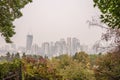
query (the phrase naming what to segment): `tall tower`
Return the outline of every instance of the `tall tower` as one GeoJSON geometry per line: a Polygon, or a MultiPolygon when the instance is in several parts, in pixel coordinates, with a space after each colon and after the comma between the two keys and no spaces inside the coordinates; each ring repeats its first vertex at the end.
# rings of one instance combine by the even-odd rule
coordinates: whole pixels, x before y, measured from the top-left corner
{"type": "Polygon", "coordinates": [[[49,48],[49,43],[48,42],[44,42],[43,45],[44,55],[48,57],[49,57],[50,54],[48,53],[50,53],[49,48]]]}
{"type": "Polygon", "coordinates": [[[73,56],[76,52],[80,52],[80,44],[79,39],[75,38],[72,38],[72,54],[73,56]]]}
{"type": "Polygon", "coordinates": [[[29,51],[31,50],[31,48],[33,40],[33,35],[29,35],[28,33],[26,41],[26,50],[29,51]]]}
{"type": "Polygon", "coordinates": [[[67,40],[67,51],[68,55],[71,55],[71,46],[72,48],[71,43],[71,37],[68,37],[67,40]]]}

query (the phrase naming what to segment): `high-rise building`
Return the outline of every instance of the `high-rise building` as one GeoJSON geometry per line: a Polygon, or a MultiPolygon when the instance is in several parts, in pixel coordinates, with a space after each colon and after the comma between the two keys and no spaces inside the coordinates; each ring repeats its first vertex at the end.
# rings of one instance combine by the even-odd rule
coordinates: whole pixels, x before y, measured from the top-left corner
{"type": "Polygon", "coordinates": [[[50,53],[50,57],[52,57],[55,53],[55,44],[52,42],[50,42],[50,49],[49,47],[50,53]]]}
{"type": "Polygon", "coordinates": [[[38,55],[39,53],[39,46],[37,44],[33,44],[31,48],[32,55],[33,54],[38,55]]]}
{"type": "Polygon", "coordinates": [[[67,51],[68,55],[71,55],[71,38],[69,36],[67,39],[67,51]]]}
{"type": "Polygon", "coordinates": [[[76,38],[72,38],[72,54],[73,56],[76,52],[80,52],[80,43],[78,39],[76,38]]]}
{"type": "Polygon", "coordinates": [[[60,40],[60,41],[62,53],[60,54],[66,54],[67,52],[67,48],[66,41],[63,39],[60,40]]]}
{"type": "Polygon", "coordinates": [[[30,51],[31,49],[32,44],[33,40],[33,35],[27,35],[26,46],[26,51],[30,51]]]}
{"type": "Polygon", "coordinates": [[[56,41],[55,44],[55,52],[56,56],[58,56],[62,54],[62,49],[60,41],[56,41]]]}
{"type": "Polygon", "coordinates": [[[44,55],[48,57],[49,57],[50,50],[49,47],[49,43],[48,42],[44,42],[42,45],[43,47],[44,55]]]}

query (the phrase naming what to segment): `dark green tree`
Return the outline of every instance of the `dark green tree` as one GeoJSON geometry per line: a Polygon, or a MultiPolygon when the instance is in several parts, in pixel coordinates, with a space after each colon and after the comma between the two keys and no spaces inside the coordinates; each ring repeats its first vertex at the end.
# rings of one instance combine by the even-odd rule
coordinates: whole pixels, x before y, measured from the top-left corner
{"type": "Polygon", "coordinates": [[[76,53],[73,57],[73,59],[85,65],[87,65],[88,64],[90,60],[88,54],[84,52],[78,52],[80,53],[76,53]]]}
{"type": "Polygon", "coordinates": [[[11,58],[12,59],[14,59],[14,55],[15,57],[14,53],[12,53],[11,58]]]}
{"type": "Polygon", "coordinates": [[[11,57],[11,56],[9,52],[7,52],[6,56],[6,60],[9,61],[11,57]]]}
{"type": "Polygon", "coordinates": [[[30,2],[32,2],[32,0],[0,0],[0,31],[1,35],[6,39],[4,40],[8,43],[11,43],[12,42],[10,38],[15,34],[14,28],[16,27],[13,25],[13,21],[16,19],[21,17],[22,15],[21,11],[20,11],[23,7],[24,9],[24,6],[30,2]]]}
{"type": "Polygon", "coordinates": [[[22,58],[26,58],[26,54],[24,53],[23,52],[22,58]]]}
{"type": "Polygon", "coordinates": [[[19,59],[20,58],[20,54],[18,53],[16,53],[15,56],[16,59],[19,59]]]}
{"type": "Polygon", "coordinates": [[[102,22],[106,24],[110,27],[115,28],[120,28],[120,0],[93,0],[95,4],[94,6],[97,6],[100,10],[102,12],[101,17],[100,17],[102,22]]]}

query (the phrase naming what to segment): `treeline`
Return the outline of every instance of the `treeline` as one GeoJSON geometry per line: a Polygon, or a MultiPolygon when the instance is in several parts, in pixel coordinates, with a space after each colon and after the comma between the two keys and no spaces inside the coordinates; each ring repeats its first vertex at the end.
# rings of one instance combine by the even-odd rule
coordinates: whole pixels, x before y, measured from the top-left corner
{"type": "Polygon", "coordinates": [[[25,55],[25,52],[21,58],[20,57],[18,52],[15,56],[14,54],[14,56],[7,53],[6,57],[7,57],[5,62],[5,60],[1,62],[0,63],[0,80],[4,80],[2,79],[6,77],[10,74],[10,72],[14,73],[18,73],[18,76],[12,77],[12,79],[7,79],[10,80],[119,80],[120,78],[120,57],[119,53],[115,53],[99,54],[88,54],[84,52],[78,52],[80,53],[76,53],[74,56],[70,56],[66,54],[58,56],[59,57],[54,57],[50,59],[49,59],[46,57],[39,56],[35,55],[25,55]],[[17,77],[19,78],[16,78],[17,77]]]}

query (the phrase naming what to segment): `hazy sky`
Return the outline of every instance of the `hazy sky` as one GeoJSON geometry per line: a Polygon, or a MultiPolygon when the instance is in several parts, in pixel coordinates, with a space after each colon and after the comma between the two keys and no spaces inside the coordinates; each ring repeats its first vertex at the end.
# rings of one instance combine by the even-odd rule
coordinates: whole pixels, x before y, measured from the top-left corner
{"type": "MultiPolygon", "coordinates": [[[[16,45],[25,46],[26,44],[26,35],[29,33],[33,34],[34,38],[34,39],[33,43],[37,43],[37,44],[41,45],[42,41],[43,42],[49,41],[48,42],[52,41],[56,41],[60,39],[61,38],[73,37],[77,37],[80,41],[82,43],[88,44],[92,44],[96,41],[100,39],[100,36],[103,31],[98,27],[89,28],[88,23],[86,23],[86,21],[91,19],[94,16],[98,16],[99,14],[99,10],[95,9],[93,6],[93,0],[33,0],[33,2],[29,4],[23,9],[22,8],[23,16],[19,19],[17,19],[14,23],[16,27],[15,29],[16,33],[16,34],[12,39],[16,45]]],[[[4,40],[0,37],[0,44],[3,45],[5,44],[4,40]]]]}

